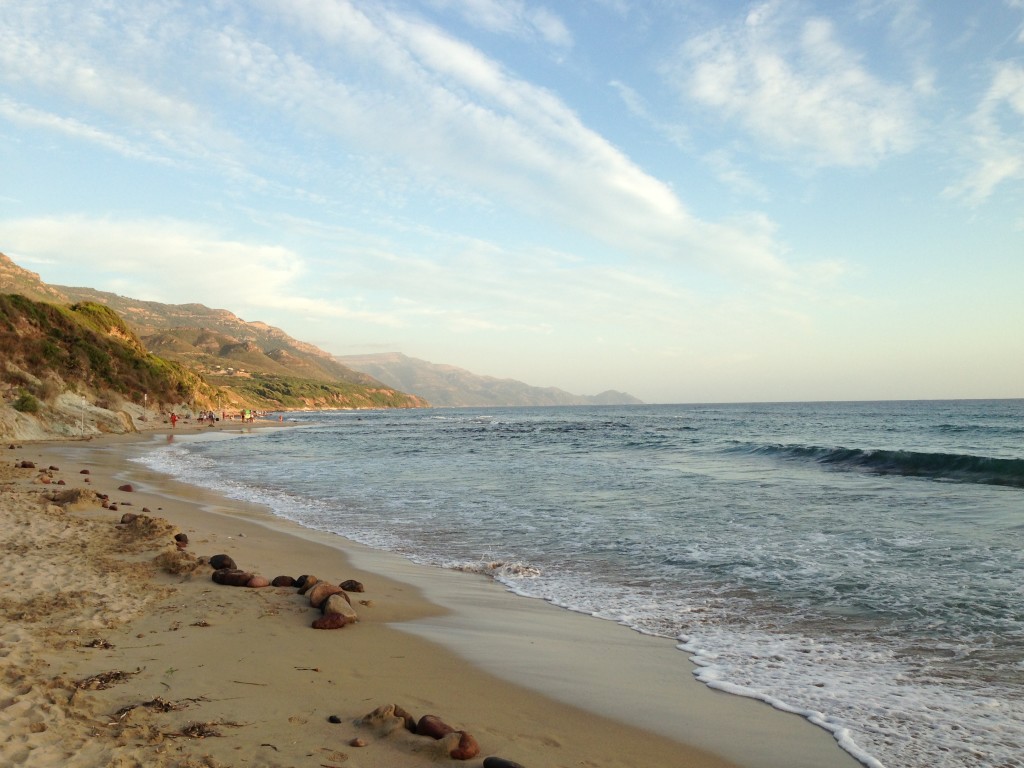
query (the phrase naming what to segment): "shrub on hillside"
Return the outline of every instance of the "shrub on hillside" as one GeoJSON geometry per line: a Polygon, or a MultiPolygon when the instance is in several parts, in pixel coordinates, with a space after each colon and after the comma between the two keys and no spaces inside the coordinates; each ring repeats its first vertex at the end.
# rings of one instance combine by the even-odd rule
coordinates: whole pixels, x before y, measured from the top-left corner
{"type": "Polygon", "coordinates": [[[13,404],[14,409],[20,412],[33,414],[38,412],[40,407],[40,403],[34,396],[27,392],[22,392],[13,404]]]}

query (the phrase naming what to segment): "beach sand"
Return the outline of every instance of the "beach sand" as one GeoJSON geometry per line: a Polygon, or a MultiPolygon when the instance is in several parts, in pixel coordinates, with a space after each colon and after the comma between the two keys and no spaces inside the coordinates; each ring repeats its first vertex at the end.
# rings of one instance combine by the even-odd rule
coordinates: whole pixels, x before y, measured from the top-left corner
{"type": "Polygon", "coordinates": [[[464,765],[479,768],[487,756],[500,756],[529,768],[651,766],[774,768],[851,768],[858,764],[821,728],[757,702],[710,690],[692,679],[690,663],[671,641],[643,636],[623,627],[511,594],[485,577],[428,568],[275,518],[264,507],[227,500],[215,492],[175,481],[127,460],[167,439],[186,439],[193,425],[181,425],[172,437],[152,434],[81,441],[14,444],[0,467],[0,764],[34,766],[331,766],[358,767],[464,765]],[[265,576],[312,574],[335,584],[355,578],[366,592],[350,594],[360,622],[334,630],[314,630],[309,624],[320,615],[293,587],[252,589],[214,584],[209,564],[191,562],[194,570],[171,574],[161,564],[199,559],[226,552],[244,569],[265,576]],[[417,718],[429,714],[473,735],[481,752],[465,762],[449,758],[450,742],[408,732],[392,717],[363,722],[378,707],[398,704],[417,718]],[[172,537],[180,531],[188,535],[187,557],[178,556],[172,537]],[[119,524],[124,511],[144,515],[132,525],[119,524]],[[103,508],[93,492],[107,494],[118,509],[103,508]]]}

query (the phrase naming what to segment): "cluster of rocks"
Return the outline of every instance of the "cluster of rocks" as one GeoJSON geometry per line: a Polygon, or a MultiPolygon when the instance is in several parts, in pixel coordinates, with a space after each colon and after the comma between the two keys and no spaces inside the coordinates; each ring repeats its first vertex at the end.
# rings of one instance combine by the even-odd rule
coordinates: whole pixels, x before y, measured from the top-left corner
{"type": "MultiPolygon", "coordinates": [[[[379,707],[361,718],[360,724],[373,727],[385,733],[401,728],[411,733],[437,741],[444,752],[453,759],[468,760],[477,756],[480,751],[479,744],[471,734],[464,730],[457,730],[435,715],[428,714],[417,719],[399,704],[386,704],[379,707]]],[[[484,768],[524,768],[519,763],[497,756],[487,756],[483,762],[484,768]]],[[[361,746],[362,740],[358,739],[352,741],[354,746],[361,746]]],[[[341,722],[338,718],[332,717],[330,722],[341,722]]]]}
{"type": "Polygon", "coordinates": [[[22,460],[15,463],[15,468],[26,469],[39,469],[39,473],[37,479],[39,483],[47,485],[51,484],[60,485],[65,485],[66,481],[55,477],[55,473],[60,471],[59,467],[53,466],[37,468],[35,462],[28,460],[22,460]]]}
{"type": "Polygon", "coordinates": [[[276,587],[294,587],[299,595],[306,596],[312,608],[320,610],[322,616],[312,622],[311,626],[316,629],[336,629],[358,621],[358,616],[347,593],[365,591],[361,583],[351,578],[336,585],[310,574],[295,577],[287,576],[278,576],[272,579],[239,568],[231,557],[225,554],[219,554],[209,558],[209,565],[213,568],[212,579],[217,584],[253,588],[276,587]]]}
{"type": "MultiPolygon", "coordinates": [[[[452,759],[467,760],[474,758],[479,754],[480,748],[475,738],[465,730],[457,730],[435,715],[425,715],[417,719],[401,706],[394,704],[386,704],[378,707],[361,719],[360,724],[374,727],[383,732],[390,732],[398,728],[403,728],[411,733],[433,739],[441,743],[441,747],[452,759]]],[[[495,763],[491,757],[484,762],[490,768],[514,768],[516,764],[506,761],[495,763]]]]}

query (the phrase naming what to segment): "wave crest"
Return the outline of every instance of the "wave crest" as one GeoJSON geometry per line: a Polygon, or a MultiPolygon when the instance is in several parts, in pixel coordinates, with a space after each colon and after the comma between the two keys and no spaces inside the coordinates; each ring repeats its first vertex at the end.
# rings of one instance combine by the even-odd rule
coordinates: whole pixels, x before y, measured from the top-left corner
{"type": "Polygon", "coordinates": [[[870,450],[840,447],[834,448],[798,445],[757,445],[737,449],[747,453],[810,460],[822,465],[867,470],[878,474],[923,477],[931,479],[1024,488],[1024,460],[988,457],[965,454],[935,453],[900,450],[870,450]]]}

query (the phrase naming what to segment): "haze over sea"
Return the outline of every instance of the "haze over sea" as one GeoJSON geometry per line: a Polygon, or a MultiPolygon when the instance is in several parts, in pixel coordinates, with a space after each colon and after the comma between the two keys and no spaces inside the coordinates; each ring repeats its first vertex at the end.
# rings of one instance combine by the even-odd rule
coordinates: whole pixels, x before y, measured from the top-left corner
{"type": "Polygon", "coordinates": [[[639,631],[680,639],[679,664],[695,658],[699,680],[797,712],[834,732],[841,745],[868,766],[900,767],[1024,766],[1024,400],[978,401],[463,409],[287,414],[307,428],[257,431],[232,439],[175,440],[140,459],[152,467],[242,499],[268,504],[275,514],[432,565],[488,573],[516,592],[631,626],[639,631]]]}

